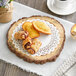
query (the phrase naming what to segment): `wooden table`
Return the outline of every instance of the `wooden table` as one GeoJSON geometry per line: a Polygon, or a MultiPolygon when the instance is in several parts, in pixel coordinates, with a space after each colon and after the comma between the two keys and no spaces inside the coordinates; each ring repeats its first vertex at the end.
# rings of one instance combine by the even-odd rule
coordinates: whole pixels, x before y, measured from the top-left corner
{"type": "MultiPolygon", "coordinates": [[[[49,11],[48,7],[47,9],[46,1],[48,0],[14,0],[16,1],[23,4],[31,7],[39,10],[53,15],[59,17],[70,21],[76,23],[76,13],[73,14],[68,16],[60,16],[53,13],[49,11]]],[[[38,76],[38,75],[24,71],[13,65],[8,64],[1,60],[0,61],[0,76],[38,76]]],[[[67,26],[69,26],[68,24],[67,26]]]]}

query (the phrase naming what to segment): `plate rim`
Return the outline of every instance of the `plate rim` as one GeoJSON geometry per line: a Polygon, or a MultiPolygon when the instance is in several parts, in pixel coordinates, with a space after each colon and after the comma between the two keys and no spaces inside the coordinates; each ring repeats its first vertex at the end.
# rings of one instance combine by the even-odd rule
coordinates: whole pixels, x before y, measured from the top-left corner
{"type": "MultiPolygon", "coordinates": [[[[58,13],[58,10],[57,12],[52,9],[52,3],[53,2],[49,2],[54,0],[47,0],[47,6],[50,11],[54,13],[59,15],[68,15],[72,14],[76,12],[76,10],[73,11],[69,13],[65,13],[65,14],[62,12],[63,13],[58,13]],[[51,5],[49,4],[51,3],[51,5]]],[[[75,6],[75,8],[76,8],[76,7],[75,6]]]]}

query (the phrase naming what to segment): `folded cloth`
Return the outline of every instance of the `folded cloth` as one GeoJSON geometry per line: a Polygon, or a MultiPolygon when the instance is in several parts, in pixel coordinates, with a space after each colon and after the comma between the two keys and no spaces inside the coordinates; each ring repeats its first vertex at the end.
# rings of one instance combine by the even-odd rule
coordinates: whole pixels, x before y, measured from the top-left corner
{"type": "Polygon", "coordinates": [[[74,64],[76,64],[76,51],[70,56],[68,56],[70,57],[63,61],[63,62],[58,68],[54,75],[55,76],[61,76],[65,75],[65,74],[69,69],[73,67],[74,64]]]}

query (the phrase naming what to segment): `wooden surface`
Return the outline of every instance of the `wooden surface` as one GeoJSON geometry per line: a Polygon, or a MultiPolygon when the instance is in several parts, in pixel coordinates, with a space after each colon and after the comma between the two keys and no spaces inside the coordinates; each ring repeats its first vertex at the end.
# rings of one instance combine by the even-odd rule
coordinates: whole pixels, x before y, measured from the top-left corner
{"type": "MultiPolygon", "coordinates": [[[[46,1],[47,0],[14,0],[16,1],[23,4],[31,7],[39,10],[53,15],[59,17],[70,21],[76,23],[76,13],[73,14],[68,16],[59,16],[55,14],[54,14],[48,10],[50,9],[47,8],[46,1]]],[[[20,69],[13,65],[8,64],[1,60],[0,61],[0,76],[38,76],[38,75],[31,73],[29,73],[20,69]]],[[[69,26],[69,25],[68,24],[68,26],[69,26]]]]}

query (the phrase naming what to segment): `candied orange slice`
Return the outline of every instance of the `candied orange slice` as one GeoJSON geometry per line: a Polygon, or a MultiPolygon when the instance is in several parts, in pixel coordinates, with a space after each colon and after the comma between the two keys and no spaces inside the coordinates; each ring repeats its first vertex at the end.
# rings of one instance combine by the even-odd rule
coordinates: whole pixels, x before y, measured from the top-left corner
{"type": "Polygon", "coordinates": [[[48,26],[43,22],[37,21],[33,21],[33,27],[41,33],[47,34],[51,34],[51,30],[49,26],[48,26]]]}
{"type": "Polygon", "coordinates": [[[22,26],[23,30],[28,32],[29,33],[29,37],[34,38],[36,38],[40,36],[40,33],[36,30],[34,28],[32,25],[34,25],[30,22],[25,22],[22,26]]]}

